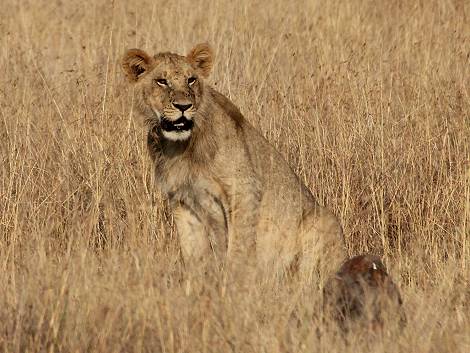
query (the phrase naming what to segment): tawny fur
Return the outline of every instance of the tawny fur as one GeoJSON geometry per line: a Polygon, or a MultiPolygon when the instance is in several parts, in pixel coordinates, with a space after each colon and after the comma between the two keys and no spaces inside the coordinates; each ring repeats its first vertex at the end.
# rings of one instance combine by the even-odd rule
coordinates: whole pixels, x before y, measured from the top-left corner
{"type": "Polygon", "coordinates": [[[170,53],[161,53],[151,57],[137,50],[139,57],[135,57],[136,50],[130,50],[124,55],[123,68],[135,85],[137,108],[149,125],[148,142],[150,154],[154,162],[157,182],[162,192],[168,199],[175,218],[181,247],[185,261],[213,256],[219,259],[255,259],[259,267],[281,273],[295,267],[307,274],[317,269],[324,270],[335,268],[346,256],[341,226],[334,215],[315,201],[312,195],[295,174],[284,159],[263,136],[251,126],[232,102],[203,81],[212,68],[213,54],[208,44],[198,44],[186,57],[170,53]],[[172,109],[172,104],[181,98],[193,105],[188,115],[195,122],[190,137],[184,141],[172,141],[161,134],[161,115],[171,120],[176,120],[179,113],[172,109]],[[160,87],[156,80],[163,77],[168,81],[168,87],[160,87]],[[197,81],[190,86],[188,82],[189,77],[196,77],[197,81]],[[142,57],[147,59],[139,66],[142,57]]]}

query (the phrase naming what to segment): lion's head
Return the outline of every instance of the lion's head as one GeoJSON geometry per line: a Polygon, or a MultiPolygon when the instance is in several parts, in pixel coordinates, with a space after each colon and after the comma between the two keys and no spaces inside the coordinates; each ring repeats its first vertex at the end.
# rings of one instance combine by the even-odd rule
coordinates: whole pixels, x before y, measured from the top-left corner
{"type": "Polygon", "coordinates": [[[138,107],[145,117],[150,120],[159,128],[163,137],[173,141],[184,141],[190,138],[194,123],[194,119],[201,104],[204,90],[204,84],[203,79],[208,77],[213,64],[213,54],[209,44],[197,44],[186,57],[171,53],[161,53],[151,56],[141,49],[131,49],[126,52],[122,61],[122,66],[129,80],[136,84],[138,107]]]}

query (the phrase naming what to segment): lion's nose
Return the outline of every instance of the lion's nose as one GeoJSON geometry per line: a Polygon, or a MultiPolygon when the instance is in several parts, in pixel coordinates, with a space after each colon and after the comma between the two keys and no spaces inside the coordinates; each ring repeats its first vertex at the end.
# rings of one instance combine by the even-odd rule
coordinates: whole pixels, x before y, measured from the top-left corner
{"type": "Polygon", "coordinates": [[[192,104],[183,104],[173,103],[173,106],[178,109],[182,112],[184,113],[184,111],[185,111],[192,107],[192,104]]]}

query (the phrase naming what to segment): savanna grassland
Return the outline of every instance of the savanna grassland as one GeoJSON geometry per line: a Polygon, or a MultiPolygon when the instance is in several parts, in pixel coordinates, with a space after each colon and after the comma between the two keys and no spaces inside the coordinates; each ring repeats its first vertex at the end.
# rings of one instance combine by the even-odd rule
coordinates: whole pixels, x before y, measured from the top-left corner
{"type": "Polygon", "coordinates": [[[1,0],[0,11],[0,352],[13,352],[470,352],[470,5],[468,1],[338,1],[209,1],[1,0]],[[358,332],[343,339],[320,314],[322,281],[316,278],[307,283],[274,283],[263,273],[255,283],[228,281],[222,273],[183,266],[173,222],[153,184],[152,165],[147,153],[145,127],[133,108],[133,91],[121,71],[120,60],[125,50],[134,46],[151,52],[170,51],[186,53],[195,43],[209,41],[217,55],[210,83],[236,103],[247,118],[280,151],[322,204],[328,205],[341,219],[350,256],[368,251],[382,256],[403,297],[408,323],[401,333],[386,327],[382,333],[358,332]]]}

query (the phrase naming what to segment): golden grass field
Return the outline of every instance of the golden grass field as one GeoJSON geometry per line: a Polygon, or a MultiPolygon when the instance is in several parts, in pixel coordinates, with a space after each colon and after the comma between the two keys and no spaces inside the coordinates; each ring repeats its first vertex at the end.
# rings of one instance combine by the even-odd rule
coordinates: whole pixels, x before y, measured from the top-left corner
{"type": "Polygon", "coordinates": [[[0,292],[0,352],[17,352],[463,352],[470,352],[470,6],[466,0],[428,1],[306,1],[181,1],[1,0],[0,5],[0,292]],[[262,276],[257,283],[228,282],[217,272],[204,272],[182,265],[174,226],[154,185],[143,123],[133,109],[133,91],[119,66],[123,51],[134,46],[152,52],[168,50],[185,54],[195,43],[209,41],[216,52],[215,68],[209,82],[235,102],[249,121],[279,149],[321,203],[327,205],[341,218],[350,255],[368,252],[381,255],[403,296],[408,326],[400,333],[386,327],[382,333],[358,332],[343,339],[320,316],[322,282],[277,284],[262,276]]]}

